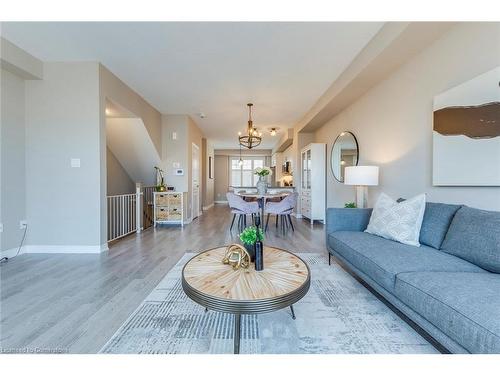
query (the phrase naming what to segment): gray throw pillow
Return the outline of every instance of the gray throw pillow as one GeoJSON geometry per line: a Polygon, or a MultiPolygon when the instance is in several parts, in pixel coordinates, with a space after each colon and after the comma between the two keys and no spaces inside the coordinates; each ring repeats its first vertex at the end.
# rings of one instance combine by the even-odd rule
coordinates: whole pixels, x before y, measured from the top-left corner
{"type": "MultiPolygon", "coordinates": [[[[441,203],[426,202],[424,216],[421,228],[419,242],[422,244],[432,247],[436,249],[440,249],[455,213],[462,205],[457,205],[441,203]]],[[[402,202],[406,199],[400,198],[396,201],[402,202]]]]}
{"type": "Polygon", "coordinates": [[[464,206],[456,212],[441,248],[442,251],[466,260],[486,270],[500,274],[500,212],[480,210],[464,206]]]}

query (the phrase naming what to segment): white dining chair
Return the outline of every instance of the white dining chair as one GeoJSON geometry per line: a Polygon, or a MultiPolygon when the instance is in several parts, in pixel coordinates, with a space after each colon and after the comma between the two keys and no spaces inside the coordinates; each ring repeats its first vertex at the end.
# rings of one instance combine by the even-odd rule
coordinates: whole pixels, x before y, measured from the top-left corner
{"type": "Polygon", "coordinates": [[[238,227],[241,232],[247,224],[246,220],[246,216],[250,214],[252,217],[259,212],[259,207],[257,202],[246,202],[243,198],[236,194],[229,192],[226,195],[233,217],[230,228],[230,232],[232,230],[237,214],[238,216],[238,227]]]}

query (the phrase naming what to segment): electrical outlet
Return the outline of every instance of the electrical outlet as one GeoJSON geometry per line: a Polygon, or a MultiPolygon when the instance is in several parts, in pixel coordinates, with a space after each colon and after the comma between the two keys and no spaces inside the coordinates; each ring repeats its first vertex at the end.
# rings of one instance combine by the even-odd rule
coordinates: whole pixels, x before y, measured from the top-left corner
{"type": "Polygon", "coordinates": [[[21,220],[20,223],[20,229],[23,230],[27,227],[27,220],[21,220]]]}

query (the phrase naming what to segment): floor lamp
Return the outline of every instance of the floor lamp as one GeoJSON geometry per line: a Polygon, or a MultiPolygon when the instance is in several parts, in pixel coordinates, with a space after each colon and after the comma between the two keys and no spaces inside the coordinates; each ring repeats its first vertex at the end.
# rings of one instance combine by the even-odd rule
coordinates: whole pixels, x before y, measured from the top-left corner
{"type": "Polygon", "coordinates": [[[347,185],[355,185],[356,193],[356,208],[366,208],[367,204],[368,186],[378,186],[379,166],[351,166],[345,168],[345,174],[344,183],[347,185]]]}

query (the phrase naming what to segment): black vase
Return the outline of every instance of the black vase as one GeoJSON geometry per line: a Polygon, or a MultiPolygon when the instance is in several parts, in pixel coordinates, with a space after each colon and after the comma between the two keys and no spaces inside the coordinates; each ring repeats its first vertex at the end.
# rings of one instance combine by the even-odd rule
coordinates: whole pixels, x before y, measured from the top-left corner
{"type": "Polygon", "coordinates": [[[250,256],[250,261],[253,262],[255,261],[255,244],[244,244],[244,246],[250,256]]]}
{"type": "Polygon", "coordinates": [[[260,240],[255,243],[255,270],[257,271],[261,271],[264,269],[263,254],[263,244],[260,240]]]}

